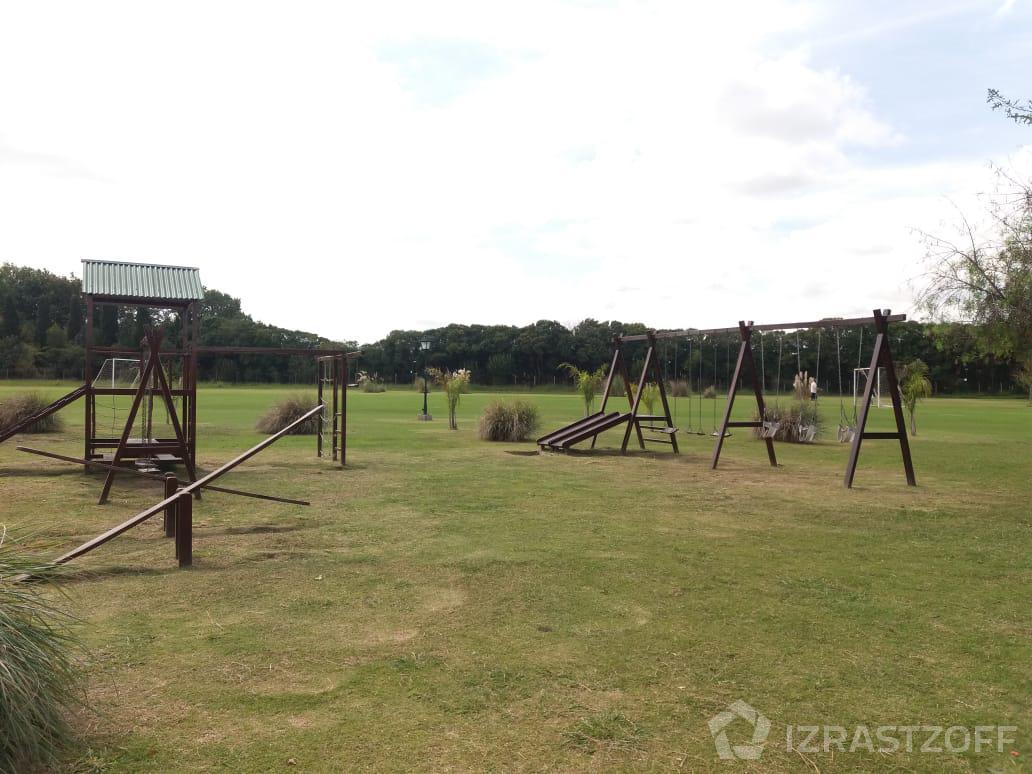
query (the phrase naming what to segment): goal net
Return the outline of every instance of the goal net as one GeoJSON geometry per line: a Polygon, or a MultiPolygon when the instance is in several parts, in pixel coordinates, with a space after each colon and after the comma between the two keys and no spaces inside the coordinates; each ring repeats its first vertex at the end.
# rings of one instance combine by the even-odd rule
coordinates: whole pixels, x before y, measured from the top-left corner
{"type": "Polygon", "coordinates": [[[97,388],[137,388],[141,374],[140,361],[136,359],[118,358],[110,358],[105,360],[91,386],[97,388]]]}
{"type": "Polygon", "coordinates": [[[869,368],[854,368],[853,389],[853,400],[854,410],[862,398],[869,380],[874,379],[872,399],[872,403],[879,407],[891,407],[891,400],[886,391],[883,403],[883,386],[887,389],[887,379],[884,366],[873,370],[869,368]]]}
{"type": "MultiPolygon", "coordinates": [[[[169,435],[165,427],[171,425],[167,407],[161,398],[157,377],[153,372],[146,387],[146,393],[137,413],[131,435],[132,440],[152,440],[156,434],[169,435]],[[163,428],[158,434],[154,431],[159,427],[163,428]]],[[[95,418],[98,434],[103,433],[112,438],[118,438],[123,431],[130,412],[134,398],[134,394],[101,394],[96,397],[96,411],[95,418]]],[[[136,390],[140,387],[141,363],[140,359],[124,358],[109,358],[104,361],[92,383],[95,389],[136,390]]],[[[165,373],[171,390],[181,386],[181,368],[177,363],[172,365],[175,373],[165,373]]]]}

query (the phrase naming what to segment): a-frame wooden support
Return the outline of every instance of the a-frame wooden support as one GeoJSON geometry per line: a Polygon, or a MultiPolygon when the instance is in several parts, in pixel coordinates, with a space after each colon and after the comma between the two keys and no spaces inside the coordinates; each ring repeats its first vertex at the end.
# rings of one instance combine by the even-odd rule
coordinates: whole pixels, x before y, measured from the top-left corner
{"type": "Polygon", "coordinates": [[[647,334],[648,347],[641,372],[633,397],[630,394],[630,386],[626,374],[626,365],[624,365],[624,379],[631,405],[630,417],[628,421],[621,447],[621,453],[626,453],[632,429],[636,431],[640,447],[644,449],[646,440],[643,436],[641,422],[661,420],[665,422],[664,432],[669,437],[665,439],[646,439],[650,442],[670,444],[675,455],[679,453],[679,448],[667,397],[664,383],[656,356],[656,342],[653,330],[647,334]],[[663,411],[663,415],[640,415],[639,410],[643,392],[650,376],[658,387],[663,411]]]}
{"type": "MultiPolygon", "coordinates": [[[[738,321],[741,342],[734,372],[730,384],[722,421],[717,431],[717,437],[711,463],[712,470],[717,467],[723,444],[729,428],[734,427],[753,428],[762,427],[765,414],[765,405],[761,385],[757,377],[757,372],[751,346],[752,322],[738,321]],[[733,406],[739,383],[747,373],[752,384],[760,419],[756,421],[730,421],[733,406]]],[[[771,466],[778,466],[772,438],[764,438],[771,466]]]]}
{"type": "Polygon", "coordinates": [[[192,455],[177,414],[173,397],[160,360],[160,347],[163,336],[162,331],[148,330],[142,343],[149,348],[147,361],[142,369],[138,386],[121,436],[111,462],[113,467],[108,471],[99,500],[99,505],[106,502],[116,474],[115,468],[119,465],[127,450],[138,413],[144,398],[149,393],[153,393],[152,381],[157,380],[159,393],[166,406],[176,439],[172,446],[173,450],[179,453],[187,469],[191,482],[196,480],[196,472],[192,455]]]}
{"type": "Polygon", "coordinates": [[[902,406],[900,393],[888,336],[888,318],[890,310],[874,309],[876,336],[869,373],[858,417],[857,428],[852,442],[844,480],[845,487],[852,488],[862,442],[864,440],[885,440],[898,439],[900,446],[905,473],[908,485],[916,487],[916,482],[902,406]],[[896,426],[896,432],[864,432],[871,404],[878,366],[886,368],[888,384],[896,426]]]}
{"type": "MultiPolygon", "coordinates": [[[[618,373],[624,382],[625,391],[630,401],[629,379],[626,366],[623,360],[620,336],[614,336],[613,343],[613,354],[604,387],[599,414],[603,416],[611,393],[613,381],[618,373]]],[[[594,450],[598,436],[594,435],[591,440],[590,448],[594,450]]],[[[644,442],[639,432],[639,443],[644,449],[644,442]]]]}

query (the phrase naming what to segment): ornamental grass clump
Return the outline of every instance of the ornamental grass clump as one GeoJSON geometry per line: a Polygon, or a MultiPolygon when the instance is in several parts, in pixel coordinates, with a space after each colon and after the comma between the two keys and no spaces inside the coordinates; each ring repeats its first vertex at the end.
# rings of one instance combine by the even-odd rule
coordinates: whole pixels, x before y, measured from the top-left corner
{"type": "Polygon", "coordinates": [[[479,421],[479,436],[482,440],[519,442],[526,440],[533,435],[539,424],[539,416],[537,407],[525,401],[516,401],[509,403],[494,401],[487,406],[479,421]]]}
{"type": "MultiPolygon", "coordinates": [[[[316,405],[317,399],[300,394],[296,394],[282,399],[272,406],[256,423],[256,428],[259,432],[267,434],[274,434],[298,419],[316,405]]],[[[289,435],[314,435],[319,431],[320,416],[316,414],[290,431],[289,435]]]]}
{"type": "Polygon", "coordinates": [[[34,560],[18,545],[7,539],[5,527],[0,526],[0,772],[21,772],[49,770],[73,740],[67,717],[70,712],[81,705],[80,675],[74,656],[79,646],[71,631],[72,617],[51,601],[46,587],[59,579],[61,567],[34,560]]]}
{"type": "Polygon", "coordinates": [[[359,371],[357,377],[357,382],[360,390],[364,393],[370,393],[375,394],[384,393],[386,389],[385,385],[380,381],[374,377],[363,371],[359,371]]]}
{"type": "Polygon", "coordinates": [[[468,392],[471,379],[471,372],[467,369],[459,369],[455,371],[444,371],[437,369],[431,369],[430,373],[432,377],[442,388],[446,396],[448,407],[450,429],[457,431],[456,412],[461,394],[468,392]]]}
{"type": "Polygon", "coordinates": [[[667,390],[669,395],[672,397],[690,397],[691,395],[690,381],[681,379],[676,379],[669,382],[667,390]]]}
{"type": "MultiPolygon", "coordinates": [[[[5,399],[0,404],[0,433],[5,431],[37,413],[48,406],[51,402],[37,393],[31,392],[18,394],[5,399]]],[[[63,429],[63,422],[57,413],[52,413],[34,423],[21,432],[28,433],[43,433],[58,432],[63,429]]]]}
{"type": "MultiPolygon", "coordinates": [[[[814,402],[807,401],[796,401],[783,405],[767,405],[762,421],[764,426],[753,428],[753,434],[757,437],[769,437],[776,441],[795,443],[809,443],[814,441],[823,433],[824,426],[814,402]]],[[[753,421],[761,421],[757,411],[753,413],[753,421]]]]}

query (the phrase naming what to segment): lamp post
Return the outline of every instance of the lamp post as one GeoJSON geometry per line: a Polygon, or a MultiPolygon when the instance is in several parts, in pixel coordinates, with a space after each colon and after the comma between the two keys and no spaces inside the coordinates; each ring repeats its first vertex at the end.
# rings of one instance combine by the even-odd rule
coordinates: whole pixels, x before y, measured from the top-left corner
{"type": "Polygon", "coordinates": [[[432,341],[428,338],[420,339],[420,349],[423,354],[423,404],[422,413],[417,417],[421,421],[431,421],[433,416],[428,413],[428,390],[429,374],[427,364],[430,349],[432,345],[432,341]]]}

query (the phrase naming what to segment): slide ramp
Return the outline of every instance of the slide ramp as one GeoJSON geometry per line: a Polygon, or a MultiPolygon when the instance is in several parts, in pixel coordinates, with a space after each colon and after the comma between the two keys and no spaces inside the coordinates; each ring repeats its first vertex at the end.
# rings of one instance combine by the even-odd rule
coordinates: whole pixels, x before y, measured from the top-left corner
{"type": "Polygon", "coordinates": [[[624,423],[630,419],[630,413],[612,412],[604,415],[600,412],[582,420],[571,424],[545,437],[538,442],[540,447],[547,450],[567,450],[576,444],[600,434],[605,431],[624,423]]]}

